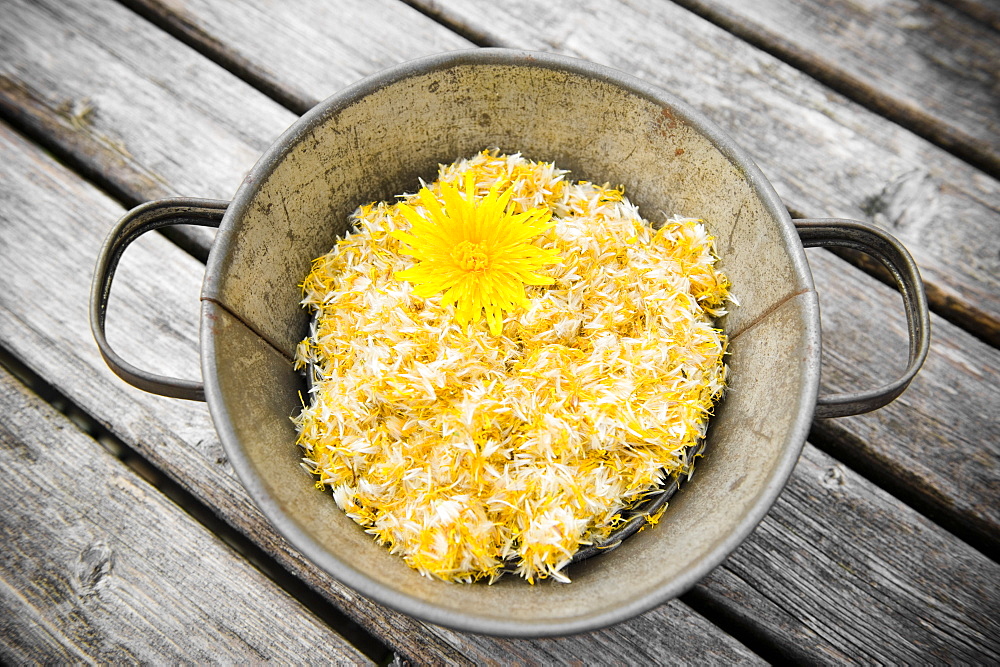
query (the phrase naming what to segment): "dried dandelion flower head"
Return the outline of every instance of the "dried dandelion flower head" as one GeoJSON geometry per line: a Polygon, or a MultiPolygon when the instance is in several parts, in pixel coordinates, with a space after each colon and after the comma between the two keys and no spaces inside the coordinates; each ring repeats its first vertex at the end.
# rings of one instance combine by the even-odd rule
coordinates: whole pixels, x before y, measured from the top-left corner
{"type": "Polygon", "coordinates": [[[548,577],[568,582],[564,569],[580,546],[602,542],[617,525],[621,510],[634,507],[669,476],[688,475],[713,404],[723,391],[725,336],[710,320],[723,314],[729,285],[717,268],[711,239],[699,219],[669,219],[655,230],[619,190],[586,182],[566,183],[564,171],[514,155],[485,152],[441,168],[438,180],[395,203],[365,204],[353,215],[358,229],[317,261],[304,282],[304,304],[315,311],[313,334],[299,345],[296,362],[314,369],[313,396],[296,420],[306,468],[351,518],[420,573],[450,581],[491,580],[510,567],[530,581],[548,577]]]}

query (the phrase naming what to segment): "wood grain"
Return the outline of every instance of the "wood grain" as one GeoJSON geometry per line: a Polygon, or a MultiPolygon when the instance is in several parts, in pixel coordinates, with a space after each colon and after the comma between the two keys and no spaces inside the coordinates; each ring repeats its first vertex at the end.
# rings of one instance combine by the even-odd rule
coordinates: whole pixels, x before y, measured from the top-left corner
{"type": "MultiPolygon", "coordinates": [[[[0,23],[0,113],[65,158],[72,165],[130,206],[152,199],[174,196],[230,199],[258,157],[298,116],[180,43],[114,2],[100,3],[9,0],[0,23]],[[197,157],[188,163],[173,158],[168,146],[197,157]],[[167,108],[171,122],[162,122],[167,108]]],[[[225,8],[235,13],[225,23],[238,35],[250,36],[302,64],[302,71],[323,71],[323,79],[310,95],[291,105],[300,112],[359,78],[394,63],[431,52],[467,47],[468,43],[401,3],[382,1],[378,3],[318,3],[319,22],[304,21],[310,32],[305,36],[295,34],[271,17],[299,10],[288,3],[234,3],[225,8]],[[329,25],[343,25],[345,30],[323,32],[329,25]],[[372,35],[377,35],[380,48],[372,49],[372,35]]],[[[196,256],[205,260],[215,233],[203,228],[183,227],[166,232],[196,256]]],[[[253,65],[221,50],[220,61],[275,94],[267,64],[253,65]]],[[[286,99],[298,96],[294,75],[280,94],[286,99]]],[[[172,13],[185,29],[197,32],[196,24],[172,13]]],[[[146,13],[167,15],[167,6],[150,5],[146,13]]]]}
{"type": "Polygon", "coordinates": [[[993,0],[941,0],[940,3],[958,10],[973,19],[985,25],[992,27],[995,31],[1000,31],[1000,6],[993,0]]]}
{"type": "MultiPolygon", "coordinates": [[[[3,178],[13,186],[3,209],[20,222],[3,237],[5,280],[17,277],[0,301],[0,339],[7,348],[190,490],[306,582],[320,590],[405,655],[419,661],[496,662],[499,655],[526,662],[568,661],[585,654],[595,661],[626,661],[637,643],[651,660],[666,654],[678,659],[714,656],[720,661],[749,660],[753,656],[677,600],[628,623],[574,638],[546,640],[499,640],[422,625],[356,596],[307,564],[265,524],[228,468],[203,406],[153,397],[125,387],[105,369],[88,339],[85,308],[86,288],[71,276],[83,274],[100,241],[102,208],[114,206],[72,179],[14,135],[2,147],[8,157],[3,178]],[[57,300],[40,308],[29,296],[53,281],[65,286],[57,300]],[[75,230],[74,244],[60,245],[61,234],[40,228],[43,218],[75,230]]],[[[943,530],[914,514],[850,471],[841,472],[851,480],[845,502],[863,507],[870,496],[880,496],[900,521],[864,530],[845,522],[822,502],[817,507],[779,504],[759,529],[765,537],[754,543],[766,554],[734,555],[699,588],[692,602],[708,599],[709,587],[722,588],[726,614],[740,617],[746,631],[769,642],[778,655],[806,654],[818,660],[836,653],[837,642],[825,638],[857,628],[880,628],[884,609],[855,605],[846,591],[876,586],[890,590],[911,573],[913,562],[898,563],[898,551],[910,550],[919,562],[927,543],[911,538],[916,529],[933,536],[931,545],[945,545],[966,560],[959,570],[939,572],[935,567],[923,570],[915,592],[894,592],[894,634],[938,648],[943,641],[934,628],[934,610],[921,603],[934,590],[949,590],[954,571],[976,580],[991,576],[990,563],[943,530]],[[770,532],[781,532],[813,512],[855,564],[848,567],[819,566],[772,541],[770,532]],[[796,586],[816,591],[789,610],[786,598],[797,595],[796,586]],[[830,615],[828,596],[846,611],[830,615]],[[750,585],[743,578],[733,572],[753,572],[750,585]],[[860,574],[857,563],[873,564],[860,574]],[[803,636],[812,642],[795,649],[803,636]]],[[[151,335],[121,337],[120,348],[128,358],[153,360],[173,337],[177,351],[197,345],[193,324],[186,323],[185,295],[197,289],[198,264],[162,239],[151,238],[148,249],[131,249],[122,268],[119,312],[109,319],[141,328],[150,316],[161,322],[151,335]],[[136,285],[140,275],[162,275],[164,268],[174,277],[168,285],[156,285],[155,310],[136,285]]],[[[979,593],[968,600],[959,599],[949,613],[973,619],[986,602],[979,593]]],[[[824,497],[823,477],[796,470],[794,480],[814,496],[824,497]]],[[[162,371],[185,375],[188,362],[176,355],[161,361],[162,371]]],[[[990,644],[972,642],[969,650],[989,654],[990,644]]],[[[964,626],[951,630],[964,637],[971,632],[964,626]]]]}
{"type": "Polygon", "coordinates": [[[227,6],[204,0],[124,0],[124,4],[161,26],[298,113],[304,113],[320,100],[369,75],[404,61],[431,54],[473,47],[470,43],[449,30],[443,29],[421,13],[396,0],[368,0],[363,3],[340,0],[313,2],[269,2],[265,0],[250,0],[227,6]],[[245,49],[249,43],[255,47],[251,52],[245,49]]]}
{"type": "MultiPolygon", "coordinates": [[[[838,455],[875,468],[882,484],[928,512],[942,517],[981,544],[995,550],[1000,532],[992,480],[996,479],[995,467],[987,467],[978,475],[974,469],[968,479],[956,478],[949,469],[936,466],[925,454],[925,448],[939,440],[934,431],[925,431],[896,416],[901,406],[913,403],[920,414],[928,415],[921,423],[922,427],[935,428],[935,415],[941,413],[939,387],[933,386],[922,394],[917,393],[922,385],[919,381],[898,406],[887,411],[833,424],[827,431],[827,439],[843,445],[838,455]],[[891,441],[887,443],[873,437],[877,429],[890,424],[891,441]]],[[[210,5],[201,0],[185,3],[181,17],[185,24],[199,25],[200,34],[212,35],[216,43],[223,44],[246,59],[253,59],[255,53],[267,54],[268,66],[276,82],[294,70],[302,83],[317,89],[336,85],[335,69],[318,60],[306,58],[282,58],[267,49],[273,49],[281,34],[297,34],[293,28],[309,31],[319,30],[319,22],[311,23],[302,17],[312,16],[299,5],[284,2],[273,18],[284,28],[272,32],[276,37],[269,42],[265,38],[269,31],[256,28],[245,41],[238,42],[240,28],[225,33],[230,5],[210,5]]],[[[865,354],[866,347],[872,340],[861,329],[868,318],[868,305],[862,301],[864,295],[879,289],[876,281],[867,278],[839,263],[821,263],[815,267],[817,279],[822,283],[837,286],[841,291],[838,298],[824,303],[824,313],[833,321],[843,323],[832,338],[846,340],[865,339],[865,345],[848,345],[842,355],[830,358],[826,375],[841,373],[844,383],[852,379],[856,383],[843,386],[869,386],[879,379],[888,380],[893,374],[892,358],[886,359],[865,354]]],[[[495,23],[487,27],[501,37],[523,26],[523,35],[518,32],[519,44],[534,47],[545,46],[536,42],[543,31],[551,40],[562,34],[556,29],[576,31],[567,33],[562,42],[581,45],[566,49],[578,55],[585,47],[590,55],[604,57],[599,48],[618,38],[617,33],[606,35],[597,30],[597,23],[571,7],[563,7],[566,23],[555,13],[533,5],[525,8],[521,19],[498,12],[495,23]],[[590,41],[584,46],[583,36],[590,36],[590,41]]],[[[131,41],[154,42],[160,38],[153,35],[156,31],[132,15],[110,13],[128,29],[120,32],[104,31],[90,19],[77,19],[71,3],[64,3],[61,7],[63,21],[87,20],[84,24],[92,33],[93,41],[78,40],[70,41],[58,63],[44,66],[60,75],[70,76],[74,70],[70,61],[88,62],[94,73],[109,69],[114,62],[104,64],[102,52],[124,53],[136,51],[139,47],[131,41]],[[101,52],[95,52],[98,43],[102,43],[101,52]],[[69,47],[84,52],[78,56],[69,47]]],[[[880,215],[912,221],[929,210],[953,204],[973,205],[970,201],[955,197],[935,194],[939,185],[929,176],[911,172],[882,194],[876,209],[888,212],[880,215]]],[[[128,172],[133,169],[152,173],[162,170],[159,180],[167,188],[180,191],[189,176],[179,169],[168,170],[164,164],[184,165],[198,163],[200,153],[191,143],[163,144],[154,138],[142,153],[156,156],[148,159],[148,166],[142,161],[121,166],[124,171],[112,172],[110,177],[128,182],[128,172]]],[[[984,424],[983,415],[990,413],[979,411],[959,420],[950,421],[948,444],[945,448],[951,461],[970,461],[983,459],[981,443],[989,431],[989,424],[984,424]]],[[[186,129],[182,122],[177,125],[164,119],[173,115],[173,103],[167,95],[157,100],[158,117],[129,121],[130,115],[125,112],[114,117],[116,129],[106,128],[132,137],[130,141],[147,141],[146,125],[170,126],[175,129],[158,129],[162,135],[180,136],[186,129]]],[[[73,84],[63,93],[62,78],[50,76],[40,65],[31,65],[32,87],[40,89],[47,86],[50,90],[46,94],[49,99],[63,99],[71,89],[74,95],[85,97],[90,94],[88,86],[102,87],[99,74],[93,73],[73,84]]],[[[651,36],[642,34],[658,29],[644,26],[637,9],[623,5],[620,19],[635,27],[638,37],[622,39],[647,46],[633,51],[630,57],[647,60],[638,73],[647,72],[654,81],[661,81],[651,73],[649,47],[651,36]]],[[[157,52],[150,57],[175,69],[185,71],[198,70],[203,59],[189,49],[165,41],[159,47],[163,52],[157,52]]],[[[972,345],[972,359],[985,359],[986,368],[999,368],[996,356],[988,347],[970,342],[972,338],[937,317],[933,328],[947,340],[954,339],[959,346],[972,345]]],[[[78,30],[74,24],[40,25],[24,20],[34,31],[34,53],[53,52],[59,39],[78,30]]],[[[713,39],[738,52],[745,52],[748,47],[718,34],[719,30],[685,12],[681,12],[675,17],[682,30],[677,39],[694,40],[692,24],[699,30],[715,35],[713,39]]],[[[955,240],[975,231],[975,225],[955,222],[949,225],[932,225],[922,217],[920,224],[941,248],[967,241],[955,240]]],[[[726,93],[719,86],[731,85],[734,90],[749,88],[748,73],[744,70],[742,76],[730,74],[724,76],[722,82],[712,82],[710,75],[719,65],[713,64],[706,74],[705,88],[711,101],[719,102],[726,93]]],[[[975,364],[965,367],[957,366],[948,375],[949,380],[942,380],[946,387],[961,386],[962,392],[974,393],[981,379],[975,364]]],[[[800,76],[773,62],[765,55],[751,51],[742,54],[758,65],[766,64],[791,81],[799,94],[810,94],[810,84],[800,76]]],[[[813,141],[807,135],[805,139],[793,137],[790,130],[784,135],[778,135],[775,128],[764,126],[764,135],[775,141],[773,146],[760,147],[770,155],[776,154],[775,146],[791,146],[795,152],[799,143],[813,141]]],[[[989,247],[1000,235],[984,233],[981,263],[975,269],[983,280],[996,280],[1000,273],[990,273],[989,247]]],[[[422,23],[407,11],[399,14],[411,23],[404,23],[413,40],[419,40],[417,27],[433,32],[435,26],[424,18],[422,23]]],[[[201,174],[205,189],[209,190],[233,179],[229,172],[220,170],[201,174]]],[[[371,48],[363,40],[364,34],[345,31],[343,39],[352,44],[361,52],[371,48]]],[[[854,172],[865,171],[872,175],[883,167],[869,162],[849,166],[854,172]]],[[[911,148],[926,144],[910,135],[896,131],[901,141],[908,141],[911,148]]],[[[795,99],[783,101],[777,96],[778,101],[787,106],[789,113],[802,115],[795,99]]],[[[823,178],[835,175],[836,161],[844,156],[834,151],[834,157],[824,161],[832,165],[823,178]]],[[[843,132],[844,128],[830,127],[828,118],[823,126],[812,127],[818,132],[843,132]]],[[[955,366],[951,362],[933,361],[942,357],[933,357],[929,364],[941,369],[955,366]]],[[[766,95],[762,85],[749,91],[756,93],[758,108],[766,95]]],[[[827,198],[844,201],[843,193],[828,187],[827,198]]],[[[843,108],[836,112],[850,120],[852,107],[844,101],[843,108]]],[[[898,308],[895,301],[883,300],[884,310],[894,313],[898,308]]],[[[275,107],[273,102],[255,97],[251,101],[268,108],[275,107]]],[[[483,27],[483,18],[462,16],[451,18],[475,21],[477,26],[483,27]]],[[[979,219],[982,225],[997,225],[997,216],[992,214],[990,219],[979,219]]],[[[157,88],[147,83],[138,83],[128,78],[126,84],[144,88],[157,88]]],[[[137,66],[133,78],[137,81],[149,73],[137,66]]],[[[212,85],[238,87],[232,81],[220,83],[211,80],[212,85]]],[[[984,409],[981,395],[970,403],[984,409]]],[[[166,11],[174,6],[159,2],[160,11],[166,11]]],[[[863,145],[866,139],[852,136],[853,142],[863,145]]],[[[150,189],[148,198],[159,196],[159,190],[150,189]]],[[[975,296],[961,299],[962,304],[973,303],[975,296]]],[[[928,274],[926,264],[918,257],[926,278],[928,274]]],[[[177,116],[186,123],[185,111],[180,110],[177,116]]],[[[236,115],[236,110],[227,110],[224,115],[231,117],[236,115]]],[[[30,67],[13,60],[15,68],[30,67]]],[[[996,182],[979,176],[993,188],[996,182]]],[[[210,64],[207,69],[224,79],[210,64]]],[[[483,8],[484,16],[491,16],[489,8],[483,8]]],[[[457,7],[449,10],[453,14],[462,8],[457,7]]],[[[140,197],[144,191],[140,188],[135,194],[140,197]]],[[[355,65],[364,72],[365,64],[355,65]]],[[[233,92],[230,97],[239,98],[239,93],[233,92]]],[[[776,98],[774,90],[766,94],[776,98]]],[[[837,211],[828,209],[822,213],[833,213],[837,211]]],[[[868,116],[857,110],[857,116],[868,116]]],[[[773,112],[764,108],[764,115],[773,112]]],[[[1000,288],[994,296],[1000,297],[1000,288]]]]}
{"type": "MultiPolygon", "coordinates": [[[[1000,448],[1000,387],[995,380],[1000,364],[1000,351],[949,323],[932,318],[932,352],[908,390],[889,406],[865,415],[815,422],[811,436],[837,457],[997,559],[1000,555],[1000,448]]],[[[844,392],[875,387],[897,377],[906,364],[907,328],[898,292],[876,282],[858,289],[840,278],[851,270],[849,264],[825,251],[811,250],[807,252],[820,296],[824,344],[822,392],[844,392]]]]}
{"type": "MultiPolygon", "coordinates": [[[[479,664],[516,651],[530,663],[541,650],[554,661],[567,662],[584,653],[598,662],[621,660],[630,626],[624,625],[564,642],[512,641],[466,635],[429,626],[358,596],[307,561],[277,534],[255,507],[229,466],[204,404],[162,398],[129,388],[108,371],[90,337],[87,306],[90,273],[109,223],[122,213],[120,207],[47,157],[8,128],[0,124],[0,177],[7,186],[0,197],[4,218],[0,238],[0,345],[136,450],[277,561],[405,657],[416,663],[479,664]]],[[[197,301],[204,266],[160,236],[148,235],[129,248],[122,261],[108,311],[109,340],[125,358],[149,369],[179,377],[197,377],[197,301]]],[[[676,600],[647,614],[648,650],[694,660],[703,655],[716,656],[716,662],[759,662],[754,654],[683,603],[676,600]]]]}
{"type": "Polygon", "coordinates": [[[688,596],[731,619],[758,629],[760,639],[781,647],[780,662],[888,664],[988,664],[1000,660],[1000,565],[975,551],[827,455],[807,445],[794,474],[769,515],[743,545],[688,596]]]}
{"type": "Polygon", "coordinates": [[[493,45],[557,52],[604,64],[635,75],[688,101],[717,123],[751,154],[791,210],[800,217],[844,217],[875,222],[903,240],[921,268],[934,309],[994,345],[1000,345],[1000,182],[888,120],[862,108],[799,71],[671,2],[590,1],[558,0],[542,3],[511,1],[502,6],[487,0],[417,0],[417,4],[444,22],[493,45]]]}
{"type": "Polygon", "coordinates": [[[322,645],[330,661],[363,665],[371,662],[233,551],[63,417],[0,369],[0,522],[0,623],[0,656],[7,662],[188,662],[301,661],[322,645]]]}
{"type": "Polygon", "coordinates": [[[997,78],[1000,65],[1000,41],[995,29],[935,0],[891,0],[887,2],[853,2],[849,0],[815,0],[793,3],[770,0],[747,3],[736,0],[681,0],[680,4],[811,75],[830,86],[977,165],[995,177],[1000,175],[1000,91],[997,78]]]}
{"type": "MultiPolygon", "coordinates": [[[[170,195],[230,199],[257,158],[297,117],[265,96],[113,2],[42,2],[11,0],[4,3],[4,20],[0,22],[0,112],[56,150],[68,161],[129,205],[170,195]],[[177,158],[178,153],[196,157],[189,162],[177,158]]],[[[203,228],[191,228],[180,232],[186,243],[205,258],[215,234],[203,228]]]]}

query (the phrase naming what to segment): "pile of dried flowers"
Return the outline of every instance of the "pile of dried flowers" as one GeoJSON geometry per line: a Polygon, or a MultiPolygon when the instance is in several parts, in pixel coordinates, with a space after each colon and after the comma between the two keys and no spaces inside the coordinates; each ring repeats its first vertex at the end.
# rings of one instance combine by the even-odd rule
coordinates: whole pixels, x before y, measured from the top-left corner
{"type": "Polygon", "coordinates": [[[563,569],[580,546],[602,541],[621,520],[617,513],[647,497],[667,476],[691,474],[693,453],[724,384],[726,337],[711,321],[724,313],[729,283],[717,268],[711,239],[700,219],[671,219],[654,229],[619,190],[586,182],[569,183],[554,165],[488,151],[441,168],[438,180],[395,202],[361,206],[352,217],[357,229],[315,262],[303,284],[305,305],[315,311],[314,330],[298,347],[297,364],[313,368],[312,399],[296,419],[306,469],[331,489],[339,507],[418,571],[450,581],[494,580],[511,562],[528,581],[549,577],[568,582],[563,569]]]}

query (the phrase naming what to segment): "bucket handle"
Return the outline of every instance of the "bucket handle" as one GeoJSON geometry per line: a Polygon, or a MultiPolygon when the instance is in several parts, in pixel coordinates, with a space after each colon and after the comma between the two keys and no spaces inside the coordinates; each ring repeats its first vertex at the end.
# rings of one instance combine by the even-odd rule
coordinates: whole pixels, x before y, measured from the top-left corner
{"type": "Polygon", "coordinates": [[[883,407],[896,398],[906,389],[926,358],[930,341],[930,319],[924,287],[916,264],[904,246],[890,234],[874,226],[856,221],[841,219],[797,219],[793,222],[804,247],[845,247],[868,254],[879,262],[891,273],[902,296],[907,319],[909,346],[907,367],[900,377],[872,390],[819,396],[814,418],[829,418],[860,414],[883,407]]]}
{"type": "Polygon", "coordinates": [[[226,201],[189,198],[169,198],[144,203],[123,215],[107,238],[100,252],[91,291],[90,308],[91,329],[103,359],[114,373],[127,382],[140,389],[167,397],[201,401],[205,401],[204,384],[199,381],[177,379],[143,370],[129,363],[116,353],[107,340],[105,330],[106,311],[114,275],[121,257],[127,247],[139,237],[147,232],[165,227],[184,224],[218,228],[230,203],[226,201]]]}

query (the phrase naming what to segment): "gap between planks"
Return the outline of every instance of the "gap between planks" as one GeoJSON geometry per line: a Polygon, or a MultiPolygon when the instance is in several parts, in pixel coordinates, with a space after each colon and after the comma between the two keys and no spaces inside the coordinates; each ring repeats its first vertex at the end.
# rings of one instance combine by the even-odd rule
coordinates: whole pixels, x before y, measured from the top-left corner
{"type": "MultiPolygon", "coordinates": [[[[4,96],[0,94],[0,119],[41,147],[58,162],[81,177],[86,182],[127,210],[139,205],[148,200],[129,190],[128,185],[108,176],[73,148],[57,140],[60,130],[55,119],[47,120],[40,129],[31,123],[22,109],[13,105],[2,104],[4,96]]],[[[196,226],[183,225],[155,230],[202,263],[206,262],[215,236],[215,230],[196,226]]],[[[147,185],[152,196],[157,192],[168,193],[169,184],[160,182],[154,177],[149,177],[147,185]]],[[[36,103],[30,92],[22,89],[15,92],[13,97],[28,103],[36,103]]],[[[15,82],[0,77],[0,88],[6,87],[8,92],[17,87],[15,82]]],[[[81,122],[75,114],[69,114],[64,120],[70,125],[81,122]]]]}
{"type": "Polygon", "coordinates": [[[180,19],[177,14],[157,3],[147,3],[130,0],[116,0],[121,4],[176,39],[222,67],[239,79],[260,91],[292,112],[301,115],[310,109],[315,103],[308,94],[276,85],[249,60],[241,57],[238,53],[226,48],[224,44],[215,39],[195,23],[180,19]]]}
{"type": "Polygon", "coordinates": [[[62,661],[75,654],[71,661],[134,662],[216,659],[226,661],[288,660],[305,655],[316,646],[328,647],[330,659],[355,664],[370,662],[364,655],[282,589],[269,582],[260,571],[123,464],[12,375],[0,367],[0,446],[5,472],[2,493],[10,511],[4,513],[0,529],[12,542],[4,552],[4,569],[0,581],[0,604],[7,612],[0,621],[0,656],[15,662],[62,661]],[[281,621],[299,630],[296,634],[281,633],[281,621]]]}

